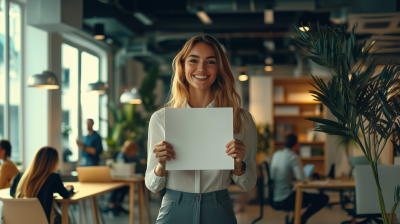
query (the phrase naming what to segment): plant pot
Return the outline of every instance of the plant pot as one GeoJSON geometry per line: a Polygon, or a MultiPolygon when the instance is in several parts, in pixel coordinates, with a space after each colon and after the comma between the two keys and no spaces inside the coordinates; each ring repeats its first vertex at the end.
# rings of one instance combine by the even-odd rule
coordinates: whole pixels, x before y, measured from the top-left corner
{"type": "Polygon", "coordinates": [[[264,159],[265,155],[266,154],[262,152],[258,152],[256,156],[256,164],[261,164],[264,159]]]}

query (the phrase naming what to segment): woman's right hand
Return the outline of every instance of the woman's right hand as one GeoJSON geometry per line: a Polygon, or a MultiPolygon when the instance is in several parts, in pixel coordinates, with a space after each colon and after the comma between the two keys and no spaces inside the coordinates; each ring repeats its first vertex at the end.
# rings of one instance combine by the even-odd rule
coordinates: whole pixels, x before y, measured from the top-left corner
{"type": "Polygon", "coordinates": [[[173,149],[172,145],[171,145],[165,141],[162,141],[154,145],[153,152],[154,153],[156,158],[159,163],[155,171],[157,176],[165,176],[166,172],[165,168],[166,164],[166,161],[170,161],[171,159],[175,159],[175,153],[173,150],[173,149]]]}

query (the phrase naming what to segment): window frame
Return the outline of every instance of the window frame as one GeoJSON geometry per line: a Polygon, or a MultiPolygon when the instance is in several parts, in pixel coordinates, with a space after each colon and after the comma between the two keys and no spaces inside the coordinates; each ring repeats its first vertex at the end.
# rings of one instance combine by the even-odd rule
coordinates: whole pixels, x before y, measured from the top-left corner
{"type": "Polygon", "coordinates": [[[25,3],[15,0],[4,0],[4,23],[5,27],[4,44],[4,64],[5,86],[4,90],[5,96],[4,109],[4,120],[3,124],[4,130],[4,139],[10,139],[10,76],[10,13],[10,3],[17,4],[20,8],[20,32],[21,36],[20,45],[21,43],[20,50],[19,63],[18,68],[20,73],[19,76],[20,99],[18,118],[19,122],[18,126],[18,132],[20,143],[19,153],[18,157],[18,162],[24,163],[24,135],[24,91],[24,84],[25,70],[23,65],[25,61],[24,59],[25,55],[25,31],[24,27],[25,17],[25,3]]]}
{"type": "MultiPolygon", "coordinates": [[[[102,81],[103,74],[104,70],[108,70],[103,68],[103,64],[105,60],[104,56],[103,56],[94,50],[90,49],[79,44],[67,37],[61,35],[63,39],[62,44],[66,44],[77,49],[78,51],[78,102],[77,100],[78,106],[78,133],[78,139],[82,139],[83,135],[82,108],[82,103],[81,99],[82,95],[82,83],[81,79],[82,75],[82,53],[85,52],[94,56],[99,59],[98,72],[99,70],[98,77],[98,81],[102,81]]],[[[102,117],[101,102],[102,102],[101,95],[98,95],[99,105],[97,109],[99,114],[99,121],[98,128],[99,126],[98,132],[102,133],[103,132],[101,124],[101,120],[105,118],[102,117]]],[[[66,163],[72,163],[78,161],[66,161],[66,163]]],[[[106,56],[106,50],[102,49],[105,54],[106,56]]],[[[104,130],[106,134],[109,130],[104,130]]],[[[105,135],[101,137],[106,137],[105,135]]],[[[80,158],[80,155],[77,156],[80,158]]]]}

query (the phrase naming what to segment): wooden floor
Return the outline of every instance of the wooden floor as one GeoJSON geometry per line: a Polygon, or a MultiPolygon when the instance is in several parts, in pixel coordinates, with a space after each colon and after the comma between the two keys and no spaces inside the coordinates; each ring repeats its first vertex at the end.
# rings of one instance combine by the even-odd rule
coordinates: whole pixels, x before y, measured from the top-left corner
{"type": "MultiPolygon", "coordinates": [[[[331,208],[326,207],[308,220],[308,224],[339,224],[343,221],[352,219],[341,209],[339,205],[336,205],[331,208]]],[[[284,224],[285,216],[286,214],[283,212],[273,210],[270,206],[265,206],[264,211],[264,218],[256,224],[284,224]]],[[[260,212],[259,206],[253,205],[247,205],[244,212],[236,213],[238,224],[250,224],[259,216],[260,212]]],[[[114,216],[110,214],[101,213],[103,217],[105,223],[111,223],[128,224],[128,214],[121,214],[118,216],[114,216]]],[[[150,203],[151,214],[152,218],[152,224],[154,224],[161,204],[160,200],[155,200],[153,199],[150,203]]],[[[100,199],[100,206],[104,206],[106,204],[106,200],[107,196],[100,199]]],[[[89,212],[88,217],[89,224],[94,223],[90,212],[89,212]]],[[[78,209],[73,212],[77,220],[79,220],[78,209]]],[[[87,211],[91,211],[89,202],[87,202],[85,207],[87,211]]],[[[122,206],[127,209],[129,205],[126,200],[122,206]]],[[[138,216],[139,215],[135,215],[135,223],[140,224],[138,221],[138,216]]],[[[135,211],[138,214],[137,208],[135,211]]],[[[71,210],[75,210],[72,207],[71,210]]],[[[233,205],[236,206],[237,204],[233,205]]]]}

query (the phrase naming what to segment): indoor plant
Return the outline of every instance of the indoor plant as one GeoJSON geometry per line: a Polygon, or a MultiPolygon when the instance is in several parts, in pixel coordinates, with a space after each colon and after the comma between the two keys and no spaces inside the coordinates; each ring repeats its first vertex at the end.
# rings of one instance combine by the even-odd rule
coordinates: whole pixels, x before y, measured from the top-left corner
{"type": "MultiPolygon", "coordinates": [[[[335,117],[335,121],[317,118],[307,118],[307,119],[322,124],[316,127],[316,131],[324,132],[331,135],[337,135],[346,137],[355,141],[369,161],[377,188],[383,223],[388,224],[392,223],[393,214],[400,200],[400,190],[398,186],[395,190],[395,203],[391,211],[390,218],[386,217],[386,211],[378,175],[378,159],[390,137],[395,131],[400,135],[400,124],[399,117],[400,113],[399,94],[399,89],[396,85],[400,74],[400,67],[391,63],[387,63],[379,74],[374,75],[377,66],[375,52],[371,50],[377,40],[373,41],[369,44],[356,44],[353,27],[351,34],[346,39],[346,34],[343,29],[333,29],[326,26],[322,26],[318,23],[316,32],[302,31],[296,27],[299,37],[293,38],[296,43],[307,52],[303,57],[329,69],[331,73],[331,78],[327,83],[316,76],[312,76],[315,82],[314,90],[310,90],[316,100],[324,104],[332,113],[335,117]],[[357,136],[360,131],[362,136],[357,136]]],[[[400,150],[399,140],[392,141],[395,149],[400,150]]]]}
{"type": "Polygon", "coordinates": [[[261,163],[265,156],[266,154],[267,156],[270,148],[272,135],[270,128],[270,126],[267,122],[267,124],[258,124],[256,125],[257,135],[257,164],[261,163]]]}

